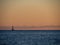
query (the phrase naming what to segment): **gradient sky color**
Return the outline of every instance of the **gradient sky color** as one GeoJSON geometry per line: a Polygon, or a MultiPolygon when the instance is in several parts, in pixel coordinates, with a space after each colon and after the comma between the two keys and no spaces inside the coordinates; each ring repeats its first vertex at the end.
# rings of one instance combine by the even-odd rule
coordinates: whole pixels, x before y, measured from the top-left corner
{"type": "Polygon", "coordinates": [[[52,25],[60,25],[60,20],[59,9],[59,5],[58,0],[4,0],[6,1],[1,1],[1,9],[0,22],[0,26],[12,26],[10,25],[17,26],[39,26],[52,25]]]}

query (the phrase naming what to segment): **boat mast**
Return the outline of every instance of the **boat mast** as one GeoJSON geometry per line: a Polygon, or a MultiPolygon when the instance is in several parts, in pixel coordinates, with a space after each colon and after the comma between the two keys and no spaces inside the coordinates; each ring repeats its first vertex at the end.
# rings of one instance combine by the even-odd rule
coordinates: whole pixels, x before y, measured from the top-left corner
{"type": "Polygon", "coordinates": [[[14,26],[12,26],[12,32],[14,30],[14,26]]]}

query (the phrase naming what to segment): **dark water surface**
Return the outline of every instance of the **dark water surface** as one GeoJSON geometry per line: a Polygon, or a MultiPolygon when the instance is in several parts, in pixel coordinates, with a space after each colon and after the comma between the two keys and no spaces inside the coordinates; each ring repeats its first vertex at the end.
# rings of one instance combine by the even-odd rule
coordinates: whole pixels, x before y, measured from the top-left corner
{"type": "Polygon", "coordinates": [[[58,30],[53,30],[55,31],[51,30],[47,31],[48,30],[44,30],[42,31],[43,30],[38,31],[40,30],[23,30],[17,31],[19,30],[15,31],[9,31],[7,30],[3,31],[5,30],[0,30],[0,45],[60,45],[60,31],[58,30]]]}

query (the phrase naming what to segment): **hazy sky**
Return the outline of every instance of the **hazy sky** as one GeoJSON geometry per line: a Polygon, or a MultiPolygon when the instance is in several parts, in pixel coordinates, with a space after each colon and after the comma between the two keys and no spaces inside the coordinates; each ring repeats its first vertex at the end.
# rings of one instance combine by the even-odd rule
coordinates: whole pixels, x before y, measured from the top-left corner
{"type": "Polygon", "coordinates": [[[2,1],[1,4],[1,9],[0,22],[0,26],[12,26],[10,25],[19,26],[25,26],[23,25],[28,26],[32,26],[30,25],[37,26],[50,25],[60,25],[60,20],[59,11],[59,7],[58,0],[4,0],[6,1],[2,1]]]}

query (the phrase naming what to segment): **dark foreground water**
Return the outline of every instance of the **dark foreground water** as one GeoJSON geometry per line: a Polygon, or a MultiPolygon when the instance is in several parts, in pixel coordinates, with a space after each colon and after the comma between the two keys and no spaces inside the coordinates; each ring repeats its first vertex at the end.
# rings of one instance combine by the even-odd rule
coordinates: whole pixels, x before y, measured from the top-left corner
{"type": "Polygon", "coordinates": [[[38,30],[36,31],[26,31],[28,30],[24,31],[20,30],[22,31],[2,31],[1,29],[0,34],[0,45],[60,45],[60,31],[56,30],[58,31],[46,31],[48,30],[42,31],[43,30],[39,31],[38,30]]]}

